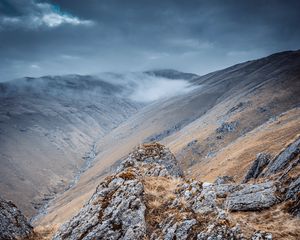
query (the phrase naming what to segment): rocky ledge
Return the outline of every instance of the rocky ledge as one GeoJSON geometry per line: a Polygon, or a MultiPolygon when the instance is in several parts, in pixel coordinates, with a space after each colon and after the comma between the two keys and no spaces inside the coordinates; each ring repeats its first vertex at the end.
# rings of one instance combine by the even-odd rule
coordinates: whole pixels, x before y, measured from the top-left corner
{"type": "Polygon", "coordinates": [[[231,211],[255,211],[270,207],[282,201],[282,189],[276,181],[266,180],[259,183],[248,183],[236,184],[231,177],[219,177],[215,183],[204,183],[184,177],[173,154],[165,147],[157,143],[141,145],[130,154],[121,164],[116,173],[108,177],[97,187],[96,191],[79,213],[61,227],[53,239],[57,240],[64,239],[108,239],[112,240],[117,239],[163,239],[167,240],[182,239],[272,239],[272,234],[257,230],[247,237],[243,234],[243,229],[230,218],[231,211]]]}
{"type": "Polygon", "coordinates": [[[33,230],[32,226],[28,223],[26,218],[25,217],[20,211],[12,202],[4,200],[0,198],[0,239],[3,240],[8,240],[27,239],[31,238],[33,235],[33,230]]]}

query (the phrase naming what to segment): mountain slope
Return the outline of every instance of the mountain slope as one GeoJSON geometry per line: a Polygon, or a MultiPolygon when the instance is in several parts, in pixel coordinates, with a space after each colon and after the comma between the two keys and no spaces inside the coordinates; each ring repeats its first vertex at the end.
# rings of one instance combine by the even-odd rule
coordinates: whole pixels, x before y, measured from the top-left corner
{"type": "Polygon", "coordinates": [[[89,152],[95,140],[102,136],[138,110],[142,105],[120,97],[116,94],[121,91],[115,86],[88,76],[66,76],[62,77],[46,77],[34,79],[30,78],[21,79],[1,84],[0,117],[0,139],[1,167],[0,174],[1,178],[0,191],[4,198],[13,200],[27,215],[35,212],[34,208],[38,208],[41,199],[50,198],[50,194],[65,188],[83,164],[85,152],[89,152]]]}
{"type": "Polygon", "coordinates": [[[125,120],[153,100],[179,94],[189,91],[189,81],[197,75],[168,70],[169,71],[153,71],[146,73],[105,73],[94,76],[69,75],[61,76],[46,76],[38,78],[24,78],[2,83],[0,83],[0,183],[0,193],[6,199],[13,200],[22,211],[28,216],[32,216],[50,199],[56,194],[69,188],[77,182],[80,176],[92,163],[97,153],[95,142],[103,137],[125,120]],[[167,91],[158,91],[161,84],[167,86],[167,91]],[[152,96],[153,91],[159,93],[152,96]]]}
{"type": "Polygon", "coordinates": [[[178,158],[183,169],[195,178],[212,181],[219,175],[232,175],[238,181],[242,180],[248,167],[260,151],[269,151],[275,155],[289,142],[293,140],[299,132],[300,72],[300,51],[275,54],[265,58],[247,62],[191,80],[195,88],[193,91],[174,97],[157,101],[145,107],[97,142],[97,149],[98,153],[94,165],[82,175],[79,181],[74,187],[55,199],[50,206],[48,215],[39,222],[43,224],[61,224],[79,209],[84,201],[89,198],[106,173],[115,168],[120,160],[130,152],[133,147],[142,142],[154,141],[160,141],[169,147],[178,158]],[[243,152],[242,166],[241,169],[239,159],[243,152]],[[277,144],[271,141],[273,136],[277,144]],[[256,141],[256,139],[264,139],[264,141],[256,141]],[[281,134],[286,130],[286,135],[281,134]],[[251,146],[250,151],[246,146],[251,146]],[[280,140],[280,135],[284,136],[280,140]],[[236,143],[236,148],[232,146],[236,143]]]}

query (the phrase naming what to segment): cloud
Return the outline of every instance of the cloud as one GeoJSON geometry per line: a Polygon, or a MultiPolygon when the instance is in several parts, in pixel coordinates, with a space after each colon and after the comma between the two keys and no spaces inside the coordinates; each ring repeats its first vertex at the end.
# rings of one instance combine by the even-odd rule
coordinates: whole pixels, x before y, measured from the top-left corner
{"type": "Polygon", "coordinates": [[[30,67],[30,68],[35,69],[40,69],[41,67],[39,65],[35,64],[31,64],[30,67]]]}
{"type": "Polygon", "coordinates": [[[124,97],[128,97],[132,100],[138,102],[151,102],[155,101],[159,99],[172,97],[187,93],[195,89],[196,87],[191,85],[187,80],[179,79],[167,79],[167,78],[150,75],[143,72],[125,72],[121,73],[102,73],[97,75],[103,80],[117,85],[122,86],[123,92],[124,97]]]}
{"type": "Polygon", "coordinates": [[[196,73],[202,75],[240,62],[258,58],[275,52],[300,48],[300,30],[299,26],[300,18],[300,0],[253,0],[249,1],[231,0],[226,1],[220,0],[207,1],[203,0],[191,0],[187,1],[177,0],[152,1],[140,0],[92,0],[88,1],[78,0],[41,0],[37,1],[29,0],[0,0],[0,80],[33,75],[66,74],[70,73],[91,74],[106,71],[141,71],[158,68],[169,68],[196,73]],[[41,71],[33,71],[28,66],[32,63],[39,63],[41,71]]]}
{"type": "Polygon", "coordinates": [[[19,1],[13,0],[12,3],[13,6],[18,12],[17,16],[9,14],[0,16],[0,29],[11,28],[36,29],[42,27],[54,28],[62,25],[67,24],[75,26],[81,25],[90,26],[94,24],[94,22],[90,20],[81,19],[66,12],[61,11],[61,10],[57,5],[53,5],[48,3],[38,3],[32,0],[30,1],[25,1],[23,0],[19,1]]]}

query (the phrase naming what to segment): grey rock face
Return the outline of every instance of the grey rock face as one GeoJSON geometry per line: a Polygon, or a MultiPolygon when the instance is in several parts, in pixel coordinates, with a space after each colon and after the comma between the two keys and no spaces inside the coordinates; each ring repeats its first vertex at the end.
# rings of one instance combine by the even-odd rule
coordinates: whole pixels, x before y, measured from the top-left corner
{"type": "Polygon", "coordinates": [[[226,200],[225,205],[229,210],[234,211],[258,210],[270,207],[279,201],[276,196],[276,191],[277,189],[273,182],[265,182],[267,183],[253,184],[251,185],[245,184],[241,186],[241,190],[236,191],[229,195],[226,200]]]}
{"type": "Polygon", "coordinates": [[[259,231],[255,233],[254,233],[252,237],[251,236],[251,240],[272,240],[273,238],[271,233],[261,232],[263,231],[259,231]]]}
{"type": "MultiPolygon", "coordinates": [[[[158,143],[153,144],[144,144],[133,151],[121,164],[116,173],[108,177],[98,186],[96,191],[79,213],[61,227],[54,237],[55,240],[70,239],[74,240],[105,239],[113,240],[118,239],[138,240],[147,239],[171,240],[176,239],[184,240],[193,239],[223,239],[244,240],[242,229],[231,220],[229,211],[254,211],[269,207],[277,203],[277,185],[271,181],[257,184],[236,184],[231,177],[225,176],[217,178],[216,183],[202,183],[195,180],[184,178],[175,158],[169,150],[158,143]]],[[[253,234],[252,239],[272,239],[272,235],[258,231],[253,234]]],[[[298,190],[298,179],[290,184],[290,192],[293,197],[298,190]]],[[[292,209],[297,215],[297,210],[292,209]]]]}
{"type": "Polygon", "coordinates": [[[265,153],[262,153],[258,154],[256,159],[253,163],[246,175],[243,181],[245,183],[249,181],[250,179],[254,178],[254,179],[258,177],[261,173],[263,169],[267,166],[271,158],[270,154],[265,153]]]}
{"type": "Polygon", "coordinates": [[[216,130],[217,133],[224,133],[222,134],[232,132],[236,129],[237,125],[238,127],[238,122],[236,121],[232,122],[228,122],[222,123],[222,125],[218,128],[216,130]]]}
{"type": "Polygon", "coordinates": [[[286,200],[290,200],[291,203],[289,209],[288,209],[290,213],[298,217],[300,217],[300,178],[298,175],[298,178],[294,179],[290,184],[287,189],[285,197],[286,197],[286,200]]]}
{"type": "Polygon", "coordinates": [[[170,150],[166,148],[162,145],[157,143],[152,143],[148,144],[144,144],[140,146],[137,150],[131,153],[128,157],[121,165],[121,166],[118,171],[123,171],[126,167],[131,166],[135,166],[149,164],[158,164],[165,167],[167,171],[171,176],[178,177],[183,176],[183,172],[179,166],[175,157],[170,151],[170,150]]]}
{"type": "Polygon", "coordinates": [[[270,162],[268,168],[265,173],[264,176],[269,176],[282,170],[288,166],[291,162],[292,161],[296,160],[297,162],[297,157],[300,153],[300,138],[297,139],[297,140],[290,145],[282,152],[276,157],[274,161],[270,162]]]}
{"type": "Polygon", "coordinates": [[[207,229],[206,231],[203,231],[197,235],[197,240],[219,240],[228,239],[237,240],[241,240],[245,239],[241,233],[239,228],[237,227],[235,227],[231,228],[225,225],[211,224],[207,229]]]}
{"type": "Polygon", "coordinates": [[[32,226],[28,223],[26,218],[25,217],[20,211],[12,202],[8,201],[6,201],[0,198],[0,239],[14,240],[15,239],[26,239],[32,236],[33,234],[33,230],[32,226]]]}
{"type": "Polygon", "coordinates": [[[170,218],[161,223],[162,228],[162,232],[160,236],[159,236],[155,233],[151,235],[150,239],[162,239],[167,240],[180,239],[184,240],[189,239],[191,239],[191,232],[192,227],[198,223],[195,219],[189,219],[182,221],[174,221],[174,218],[170,218]]]}
{"type": "MultiPolygon", "coordinates": [[[[159,144],[146,144],[141,146],[130,154],[122,163],[116,174],[105,179],[105,181],[98,186],[96,191],[88,202],[76,216],[71,219],[68,223],[64,224],[54,237],[54,239],[111,239],[142,239],[146,237],[146,228],[145,213],[146,207],[143,200],[144,191],[143,178],[147,176],[156,177],[178,177],[183,174],[177,164],[176,159],[170,151],[159,144]]],[[[180,231],[184,232],[185,227],[180,231]]]]}
{"type": "Polygon", "coordinates": [[[293,181],[292,181],[288,187],[288,189],[286,195],[286,199],[291,199],[295,200],[297,197],[297,196],[300,192],[300,177],[297,178],[293,181]]]}
{"type": "Polygon", "coordinates": [[[142,201],[143,185],[137,178],[140,173],[131,171],[121,173],[112,178],[108,177],[103,183],[99,185],[96,191],[89,201],[80,212],[61,228],[59,232],[54,237],[54,239],[120,239],[136,239],[143,238],[146,233],[146,228],[144,215],[145,213],[145,206],[142,201]]]}

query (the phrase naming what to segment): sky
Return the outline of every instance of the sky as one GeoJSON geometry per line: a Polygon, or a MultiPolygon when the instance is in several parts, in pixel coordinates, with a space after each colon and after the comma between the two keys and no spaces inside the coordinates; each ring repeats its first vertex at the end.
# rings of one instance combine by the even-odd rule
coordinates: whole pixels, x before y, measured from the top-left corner
{"type": "Polygon", "coordinates": [[[201,75],[245,61],[262,57],[276,52],[288,50],[296,50],[300,48],[300,0],[226,0],[185,0],[51,0],[46,1],[30,0],[0,0],[0,81],[4,81],[25,76],[58,75],[65,74],[93,74],[101,72],[127,72],[166,68],[195,73],[201,75]]]}

